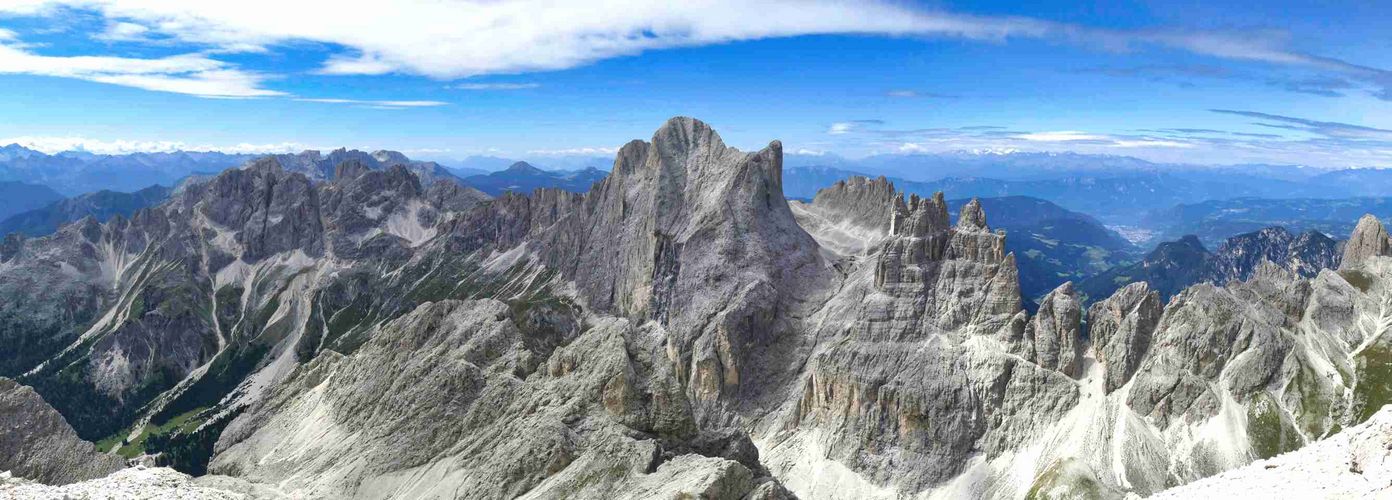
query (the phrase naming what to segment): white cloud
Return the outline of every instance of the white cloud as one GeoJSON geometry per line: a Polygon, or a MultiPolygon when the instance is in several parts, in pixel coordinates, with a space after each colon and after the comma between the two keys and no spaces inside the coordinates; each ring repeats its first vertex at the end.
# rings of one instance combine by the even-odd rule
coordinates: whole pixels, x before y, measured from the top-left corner
{"type": "Polygon", "coordinates": [[[1112,140],[1112,146],[1122,148],[1191,148],[1195,145],[1183,142],[1169,140],[1144,138],[1138,140],[1124,139],[1116,139],[1112,140]]]}
{"type": "Polygon", "coordinates": [[[544,0],[438,2],[434,0],[400,1],[387,8],[368,2],[249,0],[238,2],[190,2],[167,0],[55,0],[41,4],[29,3],[21,8],[32,12],[37,6],[68,6],[101,11],[106,18],[135,23],[182,41],[231,50],[274,45],[301,40],[340,45],[350,50],[327,59],[321,71],[331,74],[413,73],[442,79],[491,74],[563,69],[650,50],[813,34],[866,34],[946,36],[996,40],[1022,34],[1042,35],[1051,25],[1036,20],[931,14],[887,2],[856,3],[833,0],[714,0],[674,3],[639,0],[601,0],[590,2],[556,2],[544,0]]]}
{"type": "Polygon", "coordinates": [[[148,27],[139,24],[126,22],[114,22],[108,24],[105,31],[95,36],[96,39],[108,41],[136,41],[145,40],[150,30],[148,27]]]}
{"type": "Polygon", "coordinates": [[[443,106],[448,105],[448,102],[425,100],[368,100],[333,98],[294,98],[294,100],[303,102],[362,105],[372,107],[386,109],[430,107],[443,106]]]}
{"type": "Polygon", "coordinates": [[[1021,17],[969,16],[925,9],[895,0],[711,0],[684,2],[653,2],[649,0],[597,0],[585,2],[556,2],[552,0],[399,0],[386,9],[379,3],[320,0],[245,0],[237,2],[162,0],[7,0],[0,4],[0,13],[62,15],[62,6],[100,11],[119,36],[159,35],[219,52],[264,51],[279,44],[306,41],[344,48],[323,61],[320,72],[328,74],[369,74],[406,73],[442,79],[566,69],[610,58],[635,55],[646,51],[782,37],[838,34],[958,38],[998,42],[1021,38],[1053,40],[1117,51],[1159,46],[1218,58],[1307,67],[1351,75],[1392,95],[1392,72],[1294,51],[1283,33],[1254,31],[1114,30],[1021,17]]]}
{"type": "Polygon", "coordinates": [[[84,151],[99,154],[120,154],[186,151],[195,152],[209,152],[214,151],[232,154],[251,154],[292,153],[316,148],[293,142],[274,144],[253,144],[247,143],[224,145],[193,144],[177,141],[107,140],[76,136],[20,136],[0,140],[0,144],[18,144],[27,148],[50,154],[68,151],[84,151]]]}
{"type": "Polygon", "coordinates": [[[449,87],[453,89],[481,91],[496,90],[518,90],[539,88],[541,84],[528,82],[529,83],[473,83],[457,84],[449,87]]]}
{"type": "Polygon", "coordinates": [[[235,69],[223,62],[192,54],[149,59],[101,56],[47,56],[35,54],[15,46],[0,44],[0,73],[23,74],[72,78],[151,90],[212,97],[261,97],[283,95],[283,93],[262,88],[260,84],[264,77],[256,73],[235,69]]]}
{"type": "Polygon", "coordinates": [[[1043,132],[1035,132],[1015,135],[1016,138],[1028,141],[1043,142],[1093,141],[1098,141],[1107,140],[1108,136],[1077,131],[1045,131],[1043,132]]]}
{"type": "Polygon", "coordinates": [[[0,41],[9,41],[16,40],[18,37],[17,33],[11,30],[0,28],[0,41]]]}
{"type": "Polygon", "coordinates": [[[855,129],[855,124],[848,122],[838,122],[831,125],[826,133],[833,135],[841,135],[846,134],[855,129]]]}

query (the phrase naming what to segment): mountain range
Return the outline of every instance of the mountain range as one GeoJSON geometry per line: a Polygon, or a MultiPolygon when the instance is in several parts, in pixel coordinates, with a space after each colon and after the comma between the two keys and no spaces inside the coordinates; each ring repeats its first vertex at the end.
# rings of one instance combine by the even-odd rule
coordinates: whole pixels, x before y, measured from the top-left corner
{"type": "MultiPolygon", "coordinates": [[[[0,340],[1,404],[48,422],[47,431],[5,435],[0,456],[22,457],[9,466],[73,488],[200,488],[212,495],[381,498],[1012,498],[1148,496],[1286,453],[1385,427],[1376,412],[1392,400],[1392,340],[1384,298],[1392,287],[1392,239],[1376,216],[1361,218],[1334,260],[1290,259],[1293,237],[1259,235],[1207,259],[1230,280],[1189,285],[1166,300],[1147,282],[1130,283],[1103,298],[1065,281],[1027,310],[1013,238],[1025,236],[1046,247],[1056,233],[1101,248],[1123,242],[1096,222],[1034,199],[951,202],[946,194],[915,195],[888,178],[848,177],[790,203],[781,142],[748,153],[730,147],[700,120],[679,117],[617,151],[613,171],[584,192],[545,188],[490,196],[441,175],[432,167],[346,153],[330,159],[272,156],[183,185],[164,203],[101,222],[90,216],[43,237],[7,236],[0,248],[0,340]],[[93,450],[141,464],[90,480],[118,465],[88,462],[93,450]],[[993,228],[995,219],[1034,227],[1027,233],[993,228]]],[[[45,486],[0,477],[0,492],[51,491],[45,486]]]]}
{"type": "Polygon", "coordinates": [[[1193,285],[1208,282],[1220,285],[1250,279],[1254,273],[1264,265],[1274,265],[1293,275],[1309,278],[1316,277],[1322,270],[1338,268],[1341,256],[1341,244],[1317,230],[1294,234],[1282,227],[1276,226],[1228,238],[1211,253],[1196,236],[1188,235],[1174,241],[1161,243],[1141,260],[1130,265],[1113,267],[1081,280],[1078,288],[1085,297],[1106,297],[1130,283],[1145,282],[1165,300],[1193,285]]]}
{"type": "Polygon", "coordinates": [[[1361,197],[1334,199],[1265,199],[1243,198],[1208,200],[1200,203],[1184,204],[1146,214],[1140,225],[1157,229],[1158,237],[1174,239],[1184,235],[1196,235],[1205,245],[1217,245],[1230,236],[1274,226],[1281,226],[1295,232],[1318,231],[1328,235],[1346,235],[1354,229],[1354,221],[1363,214],[1371,213],[1386,221],[1392,220],[1392,197],[1361,197]]]}
{"type": "Polygon", "coordinates": [[[592,168],[576,171],[551,171],[543,170],[525,162],[515,162],[502,171],[474,175],[464,178],[464,183],[496,197],[508,191],[523,193],[527,193],[540,188],[557,188],[575,192],[586,192],[597,182],[605,177],[609,173],[592,168]]]}

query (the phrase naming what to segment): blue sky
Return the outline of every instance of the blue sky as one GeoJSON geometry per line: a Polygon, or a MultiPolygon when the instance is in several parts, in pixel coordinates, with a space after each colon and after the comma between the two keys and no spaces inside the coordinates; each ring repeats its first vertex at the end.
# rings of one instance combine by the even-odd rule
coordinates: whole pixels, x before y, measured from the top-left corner
{"type": "Polygon", "coordinates": [[[606,155],[629,139],[645,138],[670,115],[690,115],[708,121],[734,146],[753,149],[780,138],[788,151],[856,156],[966,150],[1078,151],[1192,163],[1286,163],[1325,166],[1392,166],[1392,10],[1375,2],[1112,2],[1090,5],[1056,2],[866,2],[761,0],[688,2],[670,5],[622,0],[583,2],[394,2],[391,7],[298,1],[186,2],[163,0],[0,0],[0,140],[52,151],[78,147],[101,152],[185,149],[271,151],[340,147],[399,149],[416,158],[447,159],[479,154],[515,157],[563,154],[606,155]]]}

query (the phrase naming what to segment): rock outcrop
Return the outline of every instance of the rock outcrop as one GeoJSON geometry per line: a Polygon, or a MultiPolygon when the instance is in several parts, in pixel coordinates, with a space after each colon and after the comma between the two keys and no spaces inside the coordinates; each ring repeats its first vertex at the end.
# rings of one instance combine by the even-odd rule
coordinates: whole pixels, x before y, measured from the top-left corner
{"type": "Polygon", "coordinates": [[[812,235],[822,247],[842,255],[862,255],[869,251],[881,240],[888,235],[892,220],[884,216],[901,200],[901,196],[887,179],[882,176],[875,179],[853,177],[840,181],[833,185],[819,190],[811,204],[793,201],[790,205],[798,223],[812,235]]]}
{"type": "Polygon", "coordinates": [[[1370,214],[1366,214],[1360,218],[1356,227],[1345,245],[1341,268],[1355,268],[1369,257],[1392,255],[1392,239],[1383,225],[1376,217],[1370,214]]]}
{"type": "Polygon", "coordinates": [[[1154,332],[1164,310],[1157,292],[1151,290],[1144,281],[1126,286],[1110,297],[1093,304],[1088,310],[1088,335],[1094,355],[1105,371],[1105,392],[1109,394],[1127,383],[1149,352],[1154,332]]]}
{"type": "MultiPolygon", "coordinates": [[[[45,483],[61,485],[101,477],[124,467],[124,460],[116,456],[99,453],[90,442],[81,440],[58,412],[46,403],[32,388],[20,385],[9,379],[0,377],[0,471],[6,471],[14,476],[45,483]]],[[[0,484],[0,494],[5,493],[3,484],[0,484]]]]}
{"type": "Polygon", "coordinates": [[[1082,376],[1083,353],[1085,345],[1081,329],[1082,310],[1071,283],[1065,283],[1041,299],[1039,310],[1026,327],[1022,349],[1024,357],[1043,367],[1055,370],[1074,378],[1082,376]]]}

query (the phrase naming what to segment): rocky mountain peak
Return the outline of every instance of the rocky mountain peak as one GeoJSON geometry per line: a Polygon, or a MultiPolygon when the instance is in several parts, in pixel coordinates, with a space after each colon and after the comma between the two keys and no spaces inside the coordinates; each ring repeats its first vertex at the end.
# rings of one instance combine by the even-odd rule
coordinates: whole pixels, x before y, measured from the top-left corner
{"type": "Polygon", "coordinates": [[[1026,341],[1021,350],[1024,357],[1043,367],[1060,372],[1075,378],[1081,376],[1084,346],[1081,327],[1082,308],[1071,282],[1066,282],[1042,298],[1038,313],[1026,327],[1025,336],[1026,341]]]}
{"type": "Polygon", "coordinates": [[[1371,214],[1365,214],[1360,219],[1345,246],[1342,262],[1340,266],[1341,269],[1356,267],[1369,257],[1392,255],[1392,242],[1385,227],[1377,217],[1371,214]]]}
{"type": "Polygon", "coordinates": [[[505,171],[516,174],[527,174],[536,175],[545,173],[542,170],[524,161],[518,161],[509,166],[505,171]]]}
{"type": "Polygon", "coordinates": [[[379,150],[371,153],[371,156],[383,165],[411,164],[411,160],[407,156],[400,152],[387,150],[379,150]]]}
{"type": "Polygon", "coordinates": [[[823,211],[837,214],[838,220],[849,222],[857,226],[882,231],[888,231],[893,217],[885,217],[887,213],[892,214],[896,203],[902,203],[902,199],[892,183],[883,176],[874,179],[858,176],[854,176],[818,191],[815,196],[812,204],[823,211]]]}
{"type": "Polygon", "coordinates": [[[340,163],[335,167],[333,178],[337,180],[348,180],[355,179],[366,173],[371,171],[370,167],[355,159],[351,159],[340,163]]]}
{"type": "Polygon", "coordinates": [[[988,230],[985,213],[978,198],[972,198],[961,210],[957,226],[958,230],[988,230]]]}
{"type": "Polygon", "coordinates": [[[651,141],[654,146],[663,152],[674,155],[681,155],[696,152],[708,152],[717,153],[723,151],[726,147],[719,135],[709,125],[702,121],[691,117],[673,117],[663,124],[654,134],[651,141]]]}
{"type": "Polygon", "coordinates": [[[278,175],[284,172],[283,167],[279,159],[273,156],[269,156],[254,160],[243,167],[244,170],[259,174],[278,175]]]}
{"type": "Polygon", "coordinates": [[[948,210],[943,192],[936,192],[933,197],[925,199],[911,193],[906,204],[902,199],[896,203],[891,218],[891,233],[895,235],[920,237],[943,232],[950,228],[948,210]]]}

